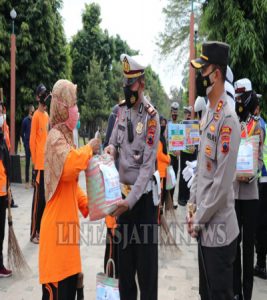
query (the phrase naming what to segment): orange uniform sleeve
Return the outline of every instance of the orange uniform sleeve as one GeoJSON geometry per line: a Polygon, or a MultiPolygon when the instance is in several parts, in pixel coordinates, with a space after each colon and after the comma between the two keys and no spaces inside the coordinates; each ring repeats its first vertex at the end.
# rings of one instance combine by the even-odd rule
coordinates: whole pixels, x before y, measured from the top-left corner
{"type": "Polygon", "coordinates": [[[88,200],[87,196],[83,191],[79,185],[78,184],[77,191],[77,196],[78,206],[80,211],[85,218],[87,217],[89,213],[88,200]]]}
{"type": "Polygon", "coordinates": [[[61,180],[65,181],[69,181],[74,179],[72,178],[77,178],[79,174],[81,171],[86,169],[88,165],[89,159],[92,157],[93,153],[91,146],[90,147],[88,144],[78,149],[71,149],[71,150],[68,155],[65,162],[64,167],[61,178],[61,180]]]}
{"type": "Polygon", "coordinates": [[[157,158],[158,162],[164,162],[168,164],[170,163],[170,156],[168,154],[164,154],[163,151],[163,146],[161,140],[158,145],[157,158]]]}
{"type": "Polygon", "coordinates": [[[31,157],[33,164],[36,164],[36,133],[38,129],[38,120],[35,114],[34,114],[32,118],[31,126],[30,139],[30,145],[31,157]]]}
{"type": "Polygon", "coordinates": [[[4,134],[7,147],[10,152],[11,146],[10,138],[9,127],[8,125],[5,120],[4,125],[4,134]]]}

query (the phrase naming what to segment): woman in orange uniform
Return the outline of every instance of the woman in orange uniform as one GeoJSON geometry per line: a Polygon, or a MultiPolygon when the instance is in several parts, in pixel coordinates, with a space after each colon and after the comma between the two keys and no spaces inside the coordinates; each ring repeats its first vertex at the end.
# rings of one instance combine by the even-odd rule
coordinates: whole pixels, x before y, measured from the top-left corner
{"type": "Polygon", "coordinates": [[[166,171],[168,166],[170,165],[171,159],[167,151],[167,145],[165,135],[165,129],[166,131],[167,120],[161,116],[160,119],[160,124],[161,128],[160,139],[158,146],[157,158],[158,170],[160,174],[161,182],[161,213],[162,215],[163,211],[164,204],[166,200],[167,195],[166,184],[166,171]]]}
{"type": "Polygon", "coordinates": [[[53,86],[50,114],[50,124],[52,128],[49,133],[46,146],[45,155],[45,185],[46,205],[42,219],[40,235],[39,268],[39,278],[43,288],[43,300],[75,300],[78,273],[81,273],[81,263],[79,243],[80,236],[79,231],[79,222],[78,211],[79,209],[85,218],[89,214],[87,197],[78,185],[78,176],[80,171],[85,170],[92,155],[100,149],[99,141],[95,139],[91,140],[87,145],[78,149],[74,149],[73,138],[73,130],[78,120],[78,109],[76,103],[77,99],[76,92],[76,85],[66,80],[60,80],[53,86]]]}
{"type": "Polygon", "coordinates": [[[35,175],[35,183],[32,206],[31,231],[31,241],[36,244],[40,243],[39,242],[39,236],[41,220],[45,206],[44,176],[44,156],[45,146],[47,139],[48,130],[49,124],[49,116],[45,110],[49,96],[49,93],[44,85],[40,84],[36,90],[36,98],[38,102],[38,108],[35,112],[33,116],[31,125],[30,142],[30,149],[32,157],[32,161],[34,165],[35,175]]]}

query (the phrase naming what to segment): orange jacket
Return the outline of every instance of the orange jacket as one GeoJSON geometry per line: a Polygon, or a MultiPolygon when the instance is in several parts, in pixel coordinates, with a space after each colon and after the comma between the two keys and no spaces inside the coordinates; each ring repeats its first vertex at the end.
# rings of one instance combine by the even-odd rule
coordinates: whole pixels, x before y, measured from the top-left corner
{"type": "Polygon", "coordinates": [[[78,211],[80,210],[84,217],[87,217],[89,212],[88,205],[88,200],[86,195],[78,185],[78,176],[80,171],[85,170],[92,155],[92,148],[88,145],[77,149],[72,149],[66,159],[61,177],[57,188],[53,196],[46,204],[41,223],[39,253],[39,278],[41,284],[54,282],[58,282],[68,277],[81,272],[80,241],[80,235],[79,216],[78,211]]]}
{"type": "Polygon", "coordinates": [[[6,144],[9,151],[10,151],[11,145],[9,131],[9,127],[6,121],[4,121],[3,127],[3,131],[6,144]]]}
{"type": "Polygon", "coordinates": [[[158,169],[161,178],[165,178],[166,176],[166,170],[168,166],[170,163],[171,158],[170,157],[168,154],[164,154],[163,151],[163,145],[161,141],[159,141],[157,155],[157,159],[158,169]]]}
{"type": "Polygon", "coordinates": [[[107,216],[106,216],[105,220],[107,228],[111,229],[115,229],[117,226],[116,219],[117,218],[109,215],[107,216]]]}
{"type": "Polygon", "coordinates": [[[3,166],[3,162],[4,161],[0,160],[0,196],[6,196],[7,194],[7,177],[4,165],[3,166]]]}
{"type": "Polygon", "coordinates": [[[49,122],[49,118],[47,113],[36,110],[33,116],[31,124],[30,142],[30,146],[31,156],[34,166],[35,170],[44,170],[44,156],[45,146],[47,138],[49,122]]]}

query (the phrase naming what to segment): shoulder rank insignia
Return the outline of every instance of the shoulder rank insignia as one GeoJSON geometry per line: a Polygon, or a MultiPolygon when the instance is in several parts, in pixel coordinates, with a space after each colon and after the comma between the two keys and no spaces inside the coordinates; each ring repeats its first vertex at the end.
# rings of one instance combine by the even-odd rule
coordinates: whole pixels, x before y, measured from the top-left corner
{"type": "Polygon", "coordinates": [[[121,106],[125,106],[126,104],[126,100],[123,100],[119,102],[121,103],[117,104],[121,107],[121,106]]]}
{"type": "Polygon", "coordinates": [[[152,146],[154,143],[155,135],[157,127],[157,121],[154,119],[150,119],[148,122],[148,126],[146,142],[149,146],[152,146]]]}
{"type": "Polygon", "coordinates": [[[154,107],[150,104],[149,103],[145,105],[145,109],[148,114],[152,117],[154,117],[157,113],[157,112],[154,107]]]}

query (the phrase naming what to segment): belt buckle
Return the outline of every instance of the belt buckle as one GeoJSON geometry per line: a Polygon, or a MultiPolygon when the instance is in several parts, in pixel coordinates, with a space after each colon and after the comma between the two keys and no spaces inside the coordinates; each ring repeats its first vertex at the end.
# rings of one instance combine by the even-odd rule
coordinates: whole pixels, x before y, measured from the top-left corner
{"type": "Polygon", "coordinates": [[[131,191],[131,186],[130,185],[122,184],[121,185],[121,191],[124,196],[127,197],[128,195],[131,191]]]}

